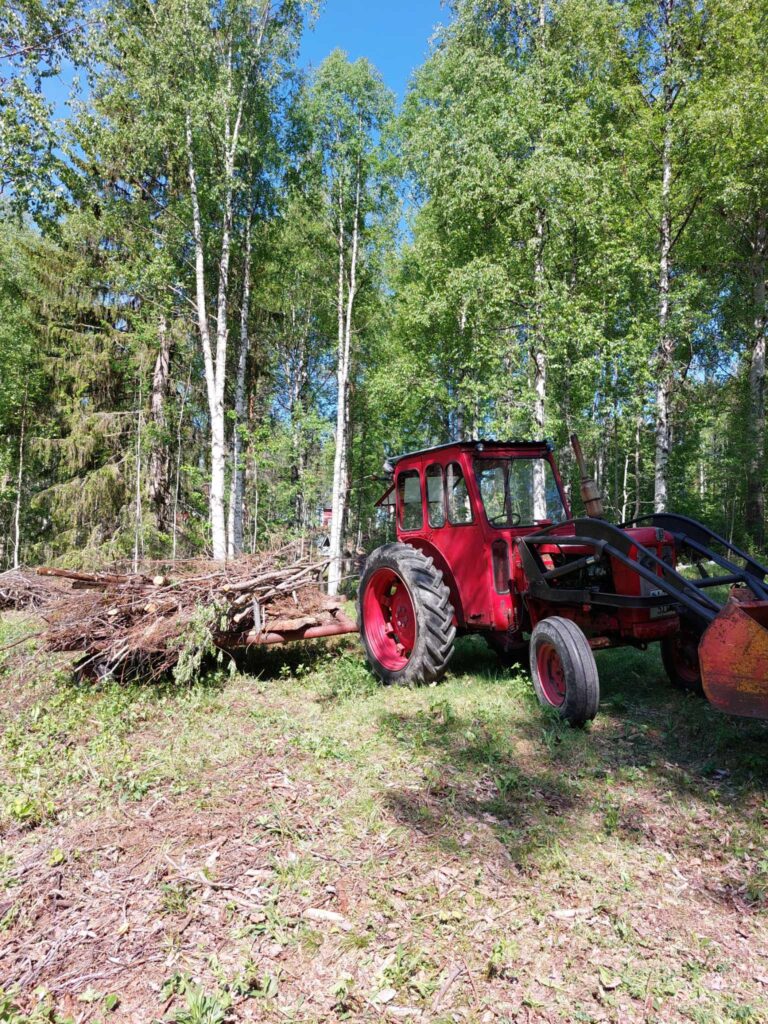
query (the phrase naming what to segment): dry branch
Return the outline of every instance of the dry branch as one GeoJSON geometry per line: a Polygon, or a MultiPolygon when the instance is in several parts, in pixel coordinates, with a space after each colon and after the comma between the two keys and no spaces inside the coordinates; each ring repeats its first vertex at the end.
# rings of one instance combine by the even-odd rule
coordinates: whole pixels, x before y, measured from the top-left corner
{"type": "Polygon", "coordinates": [[[292,545],[227,564],[204,561],[145,563],[139,572],[88,572],[42,567],[38,571],[40,577],[72,582],[64,600],[46,610],[45,645],[51,651],[81,652],[79,667],[98,677],[107,672],[118,678],[141,676],[153,679],[175,667],[185,649],[207,647],[230,650],[261,635],[297,631],[332,623],[340,608],[337,600],[326,597],[319,589],[328,562],[313,562],[298,555],[292,545]]]}
{"type": "Polygon", "coordinates": [[[56,580],[40,579],[32,570],[22,569],[11,569],[0,574],[0,611],[24,610],[39,611],[55,601],[61,596],[63,589],[62,584],[56,580]]]}

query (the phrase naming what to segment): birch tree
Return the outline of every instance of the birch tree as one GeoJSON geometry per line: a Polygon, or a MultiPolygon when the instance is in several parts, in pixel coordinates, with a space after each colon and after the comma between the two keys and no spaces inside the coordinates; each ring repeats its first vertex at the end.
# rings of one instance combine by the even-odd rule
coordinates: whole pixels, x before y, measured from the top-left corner
{"type": "MultiPolygon", "coordinates": [[[[185,54],[197,87],[184,111],[184,138],[194,251],[196,312],[203,357],[211,436],[211,464],[209,498],[213,558],[223,559],[227,557],[226,482],[227,445],[225,408],[231,307],[230,275],[233,234],[237,230],[236,209],[243,186],[241,167],[260,155],[263,167],[268,148],[258,135],[281,62],[292,52],[302,21],[303,6],[291,0],[261,0],[254,8],[239,2],[205,11],[197,23],[190,20],[185,4],[183,20],[186,38],[195,46],[185,54]],[[201,195],[201,177],[206,174],[206,210],[201,195]],[[214,272],[211,287],[207,272],[211,264],[214,272]]],[[[247,304],[247,288],[242,299],[247,304]]]]}
{"type": "Polygon", "coordinates": [[[702,74],[706,19],[701,5],[691,0],[630,0],[626,5],[625,35],[634,65],[634,99],[628,100],[635,116],[633,129],[627,134],[627,177],[638,224],[647,220],[657,252],[655,278],[657,328],[654,361],[654,511],[667,511],[669,500],[669,467],[672,442],[673,404],[676,391],[693,362],[691,302],[696,288],[696,264],[678,257],[692,230],[706,194],[707,182],[697,181],[695,166],[702,154],[696,150],[690,124],[697,117],[698,84],[702,74]]]}
{"type": "Polygon", "coordinates": [[[364,262],[373,218],[380,210],[386,187],[385,159],[381,141],[394,113],[394,99],[378,73],[365,59],[350,63],[342,51],[334,51],[319,68],[309,96],[310,121],[315,135],[316,156],[320,167],[328,227],[335,241],[337,273],[336,284],[336,407],[328,588],[331,595],[337,594],[341,579],[343,547],[348,503],[350,427],[350,393],[355,355],[356,314],[364,262]]]}

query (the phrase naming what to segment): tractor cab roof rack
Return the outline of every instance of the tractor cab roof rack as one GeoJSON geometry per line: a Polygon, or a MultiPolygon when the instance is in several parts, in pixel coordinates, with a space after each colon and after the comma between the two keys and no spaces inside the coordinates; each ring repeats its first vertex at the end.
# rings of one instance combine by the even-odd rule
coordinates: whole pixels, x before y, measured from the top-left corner
{"type": "Polygon", "coordinates": [[[555,449],[552,440],[508,440],[482,439],[472,439],[463,441],[453,441],[388,457],[384,464],[384,471],[389,475],[393,475],[396,464],[402,460],[451,448],[466,449],[481,451],[486,447],[495,449],[528,450],[532,452],[544,450],[550,452],[555,449]]]}

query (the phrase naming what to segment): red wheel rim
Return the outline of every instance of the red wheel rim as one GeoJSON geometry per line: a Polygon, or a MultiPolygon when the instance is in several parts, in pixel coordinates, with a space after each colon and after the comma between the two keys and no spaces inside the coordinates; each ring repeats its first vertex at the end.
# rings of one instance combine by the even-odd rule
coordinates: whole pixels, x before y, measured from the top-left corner
{"type": "Polygon", "coordinates": [[[371,653],[378,663],[390,671],[397,671],[405,667],[414,649],[417,633],[415,610],[409,590],[400,576],[391,569],[382,568],[375,571],[368,581],[363,599],[363,613],[365,634],[371,653]]]}
{"type": "Polygon", "coordinates": [[[564,703],[566,694],[566,685],[565,676],[561,660],[554,646],[547,642],[539,646],[536,655],[536,663],[540,685],[546,699],[552,706],[559,707],[564,703]]]}
{"type": "Polygon", "coordinates": [[[700,680],[700,672],[698,654],[698,642],[695,638],[684,635],[675,636],[671,649],[672,657],[675,670],[682,681],[690,685],[697,685],[700,680]]]}

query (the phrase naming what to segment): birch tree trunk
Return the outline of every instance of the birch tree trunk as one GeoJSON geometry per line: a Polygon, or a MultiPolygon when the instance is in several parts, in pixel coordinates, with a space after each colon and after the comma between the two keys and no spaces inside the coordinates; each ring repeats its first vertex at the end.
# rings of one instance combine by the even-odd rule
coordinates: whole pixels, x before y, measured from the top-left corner
{"type": "Polygon", "coordinates": [[[241,454],[242,444],[242,428],[246,418],[246,375],[248,355],[250,345],[249,328],[250,294],[251,221],[249,216],[245,230],[244,269],[240,322],[240,332],[235,389],[234,409],[235,417],[233,433],[228,532],[228,557],[235,557],[243,551],[243,501],[245,481],[245,465],[241,454]]]}
{"type": "Polygon", "coordinates": [[[759,209],[757,216],[751,266],[754,319],[754,340],[750,356],[749,375],[749,443],[746,517],[749,534],[759,549],[765,547],[765,447],[766,413],[765,393],[766,383],[766,329],[768,318],[766,303],[766,281],[768,254],[768,237],[766,209],[759,209]]]}
{"type": "MultiPolygon", "coordinates": [[[[536,299],[536,328],[535,349],[533,354],[534,430],[536,439],[543,440],[545,436],[546,425],[547,357],[544,333],[542,301],[545,281],[544,249],[545,241],[546,217],[544,209],[540,207],[536,209],[536,249],[534,273],[534,284],[536,299]]],[[[533,462],[533,514],[535,520],[547,519],[546,482],[544,460],[538,459],[533,462]]],[[[539,0],[537,12],[537,26],[540,34],[538,44],[543,51],[545,47],[544,33],[546,28],[546,0],[539,0]]]]}
{"type": "Polygon", "coordinates": [[[224,417],[223,400],[219,402],[207,307],[207,297],[205,275],[205,251],[193,148],[191,120],[187,115],[185,135],[187,154],[187,165],[192,209],[195,258],[196,310],[204,361],[204,369],[211,430],[211,474],[209,498],[209,506],[212,536],[213,557],[219,561],[226,558],[226,525],[224,515],[224,417]]]}
{"type": "MultiPolygon", "coordinates": [[[[547,379],[547,360],[542,311],[542,297],[544,285],[544,257],[545,215],[543,209],[538,209],[536,216],[536,254],[534,280],[537,299],[537,319],[535,345],[533,357],[534,415],[534,432],[536,439],[543,440],[545,436],[546,397],[547,379]]],[[[538,459],[533,461],[533,512],[535,521],[547,519],[546,482],[544,460],[538,459]]]]}
{"type": "Polygon", "coordinates": [[[176,467],[174,493],[172,521],[172,559],[175,560],[177,555],[178,527],[178,510],[180,497],[181,479],[182,435],[185,407],[191,386],[192,372],[192,366],[190,365],[188,376],[180,405],[176,436],[176,467]]]}
{"type": "Polygon", "coordinates": [[[635,426],[634,474],[635,482],[635,492],[634,519],[636,520],[642,515],[642,481],[641,477],[642,457],[641,445],[642,435],[642,413],[638,413],[635,426]]]}
{"type": "Polygon", "coordinates": [[[658,291],[658,314],[659,342],[656,359],[656,409],[654,487],[654,509],[656,513],[666,511],[668,504],[668,470],[670,447],[670,409],[674,369],[673,365],[674,343],[670,330],[670,283],[672,240],[671,205],[672,163],[671,115],[674,102],[674,90],[668,78],[670,17],[674,0],[663,0],[664,26],[664,57],[665,65],[662,101],[663,105],[662,175],[661,196],[660,245],[658,291]]]}
{"type": "Polygon", "coordinates": [[[24,464],[24,451],[27,409],[26,392],[20,426],[16,496],[14,508],[14,521],[13,568],[19,568],[20,560],[21,531],[20,526],[24,464]]]}
{"type": "Polygon", "coordinates": [[[187,163],[192,208],[195,257],[196,302],[199,329],[202,343],[211,432],[211,462],[209,502],[213,556],[214,560],[225,560],[227,556],[227,528],[225,506],[226,454],[225,394],[228,335],[228,299],[235,159],[242,120],[244,95],[240,94],[233,126],[227,113],[224,135],[223,215],[221,245],[218,262],[217,316],[215,362],[208,317],[205,272],[205,250],[194,156],[191,120],[187,115],[186,126],[187,163]]]}
{"type": "Polygon", "coordinates": [[[150,405],[150,418],[152,426],[152,437],[148,468],[148,482],[150,499],[154,508],[157,527],[159,531],[166,532],[170,525],[171,500],[170,493],[170,448],[165,434],[166,422],[166,406],[170,388],[170,370],[172,347],[172,336],[165,318],[160,319],[158,330],[159,346],[153,371],[150,405]]]}
{"type": "Polygon", "coordinates": [[[362,185],[360,164],[358,160],[356,172],[355,202],[352,225],[351,251],[349,260],[348,279],[345,270],[345,234],[343,212],[343,199],[340,186],[338,234],[339,265],[337,303],[338,337],[336,438],[332,498],[332,510],[329,553],[328,591],[331,596],[337,595],[342,575],[342,566],[344,523],[346,515],[348,482],[348,442],[351,338],[355,297],[359,238],[359,221],[362,185]]]}

